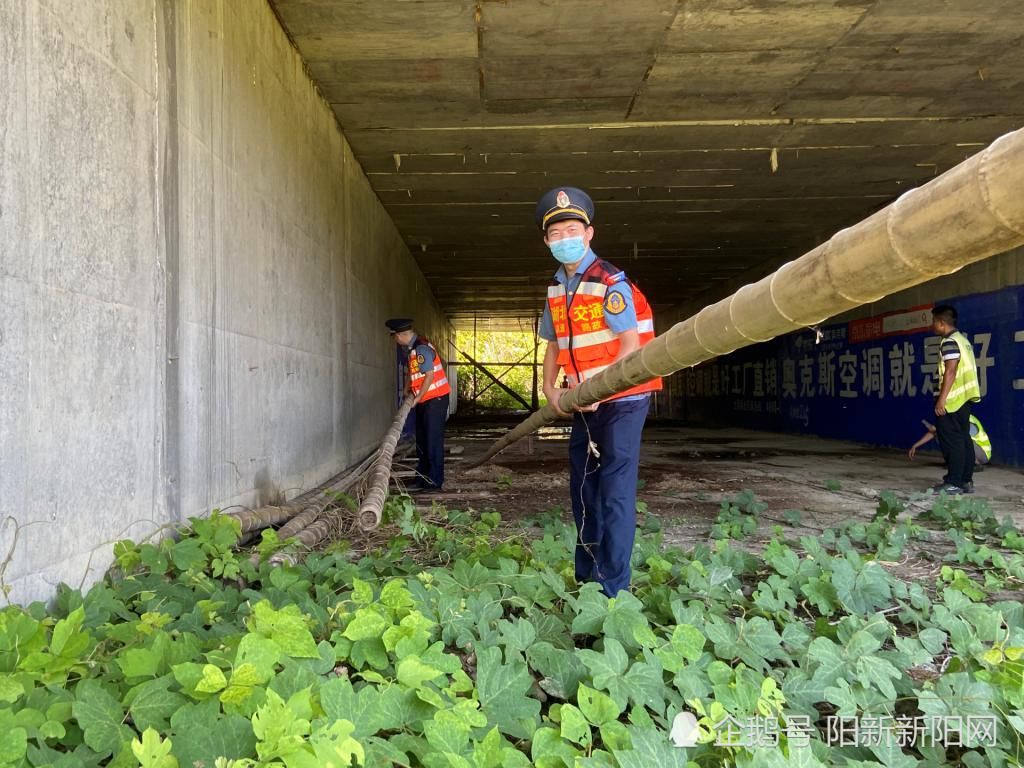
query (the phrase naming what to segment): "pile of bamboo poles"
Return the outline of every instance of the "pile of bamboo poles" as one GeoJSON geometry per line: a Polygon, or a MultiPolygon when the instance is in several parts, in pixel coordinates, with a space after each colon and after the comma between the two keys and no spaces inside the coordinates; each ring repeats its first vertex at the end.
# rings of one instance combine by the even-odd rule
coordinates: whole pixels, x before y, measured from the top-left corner
{"type": "MultiPolygon", "coordinates": [[[[410,397],[403,403],[379,447],[355,467],[342,473],[316,488],[283,505],[267,506],[227,513],[239,521],[242,535],[240,544],[250,543],[262,530],[279,526],[276,533],[281,541],[294,540],[295,546],[292,550],[275,553],[269,560],[272,565],[294,564],[301,554],[314,550],[336,533],[346,528],[344,516],[338,514],[339,506],[345,508],[344,503],[339,501],[340,494],[354,494],[364,500],[359,509],[358,521],[362,530],[371,530],[379,524],[387,494],[397,445],[402,429],[412,405],[412,401],[410,397]]],[[[255,551],[250,557],[250,562],[255,566],[259,565],[260,555],[255,551]]]]}

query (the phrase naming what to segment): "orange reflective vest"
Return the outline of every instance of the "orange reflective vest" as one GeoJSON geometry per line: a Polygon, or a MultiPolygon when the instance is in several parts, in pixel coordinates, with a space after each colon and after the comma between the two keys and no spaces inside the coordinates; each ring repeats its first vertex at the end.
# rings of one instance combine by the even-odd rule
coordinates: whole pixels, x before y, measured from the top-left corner
{"type": "Polygon", "coordinates": [[[418,395],[423,386],[426,374],[421,368],[424,358],[416,352],[416,345],[422,344],[427,346],[434,352],[434,362],[433,367],[434,377],[427,392],[419,402],[422,403],[446,395],[450,393],[450,386],[448,382],[441,358],[436,349],[427,338],[420,336],[416,340],[409,353],[410,386],[414,394],[418,395]]]}
{"type": "MultiPolygon", "coordinates": [[[[605,319],[605,311],[616,312],[616,300],[624,309],[624,302],[618,293],[613,293],[606,308],[605,301],[609,287],[626,279],[624,274],[608,262],[598,258],[584,273],[572,299],[567,301],[566,286],[554,279],[548,289],[548,302],[559,349],[557,362],[574,384],[583,382],[611,365],[618,355],[620,343],[615,333],[608,326],[605,319]]],[[[655,337],[652,309],[645,297],[636,286],[630,283],[637,320],[637,329],[641,348],[655,337]]],[[[662,390],[662,380],[658,378],[614,396],[609,400],[662,390]]]]}

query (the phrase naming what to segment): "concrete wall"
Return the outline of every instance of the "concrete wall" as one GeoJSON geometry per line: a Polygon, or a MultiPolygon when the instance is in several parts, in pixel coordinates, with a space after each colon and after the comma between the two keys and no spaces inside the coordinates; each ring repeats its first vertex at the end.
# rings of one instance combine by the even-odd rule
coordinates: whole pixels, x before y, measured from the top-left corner
{"type": "Polygon", "coordinates": [[[2,584],[17,602],[48,597],[59,580],[77,584],[101,576],[116,538],[141,538],[158,527],[221,506],[262,503],[316,484],[371,450],[394,411],[395,352],[382,324],[389,315],[412,314],[428,334],[444,342],[449,330],[422,276],[358,166],[327,105],[321,100],[268,6],[260,0],[0,0],[0,518],[0,558],[14,547],[2,584]]]}

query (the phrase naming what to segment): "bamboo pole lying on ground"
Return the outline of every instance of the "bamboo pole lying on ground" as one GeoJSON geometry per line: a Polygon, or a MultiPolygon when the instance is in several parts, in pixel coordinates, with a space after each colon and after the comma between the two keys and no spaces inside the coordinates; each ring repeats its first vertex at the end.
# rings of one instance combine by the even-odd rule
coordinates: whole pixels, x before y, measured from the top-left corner
{"type": "Polygon", "coordinates": [[[226,513],[239,520],[241,528],[240,533],[245,534],[282,523],[290,518],[295,514],[295,510],[289,505],[267,506],[226,513]]]}
{"type": "MultiPolygon", "coordinates": [[[[301,495],[286,504],[229,512],[228,515],[239,520],[241,528],[240,532],[244,541],[248,534],[254,534],[262,529],[285,523],[285,529],[289,521],[309,509],[310,505],[318,506],[321,511],[335,501],[332,497],[333,492],[347,492],[361,479],[378,455],[376,450],[354,468],[335,476],[317,488],[301,495]]],[[[302,530],[292,528],[288,530],[302,530]]]]}
{"type": "Polygon", "coordinates": [[[371,470],[368,489],[360,506],[357,519],[360,527],[364,530],[373,530],[379,525],[387,496],[394,453],[403,428],[413,404],[413,396],[409,395],[403,402],[381,443],[378,456],[371,470]]]}
{"type": "MultiPolygon", "coordinates": [[[[313,550],[318,544],[329,536],[331,527],[329,522],[323,515],[315,519],[309,524],[288,538],[294,538],[303,553],[313,550]]],[[[277,552],[271,556],[270,561],[271,565],[279,565],[284,564],[293,565],[299,560],[300,552],[277,552]]]]}
{"type": "MultiPolygon", "coordinates": [[[[801,328],[814,326],[836,315],[1024,244],[1024,133],[1023,129],[1002,136],[982,151],[923,186],[907,192],[890,205],[767,276],[677,324],[651,342],[575,388],[560,394],[559,405],[564,412],[593,404],[642,383],[801,328]]],[[[550,403],[493,443],[483,457],[469,466],[480,465],[517,440],[559,417],[550,403]]]]}

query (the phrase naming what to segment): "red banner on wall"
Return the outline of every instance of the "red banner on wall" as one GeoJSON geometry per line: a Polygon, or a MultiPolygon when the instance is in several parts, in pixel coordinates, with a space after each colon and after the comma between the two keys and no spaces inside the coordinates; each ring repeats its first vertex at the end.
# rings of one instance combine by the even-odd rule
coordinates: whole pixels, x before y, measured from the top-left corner
{"type": "Polygon", "coordinates": [[[931,311],[934,306],[930,304],[852,321],[848,325],[847,337],[850,343],[858,343],[881,338],[892,335],[922,332],[930,329],[932,321],[931,311]]]}

